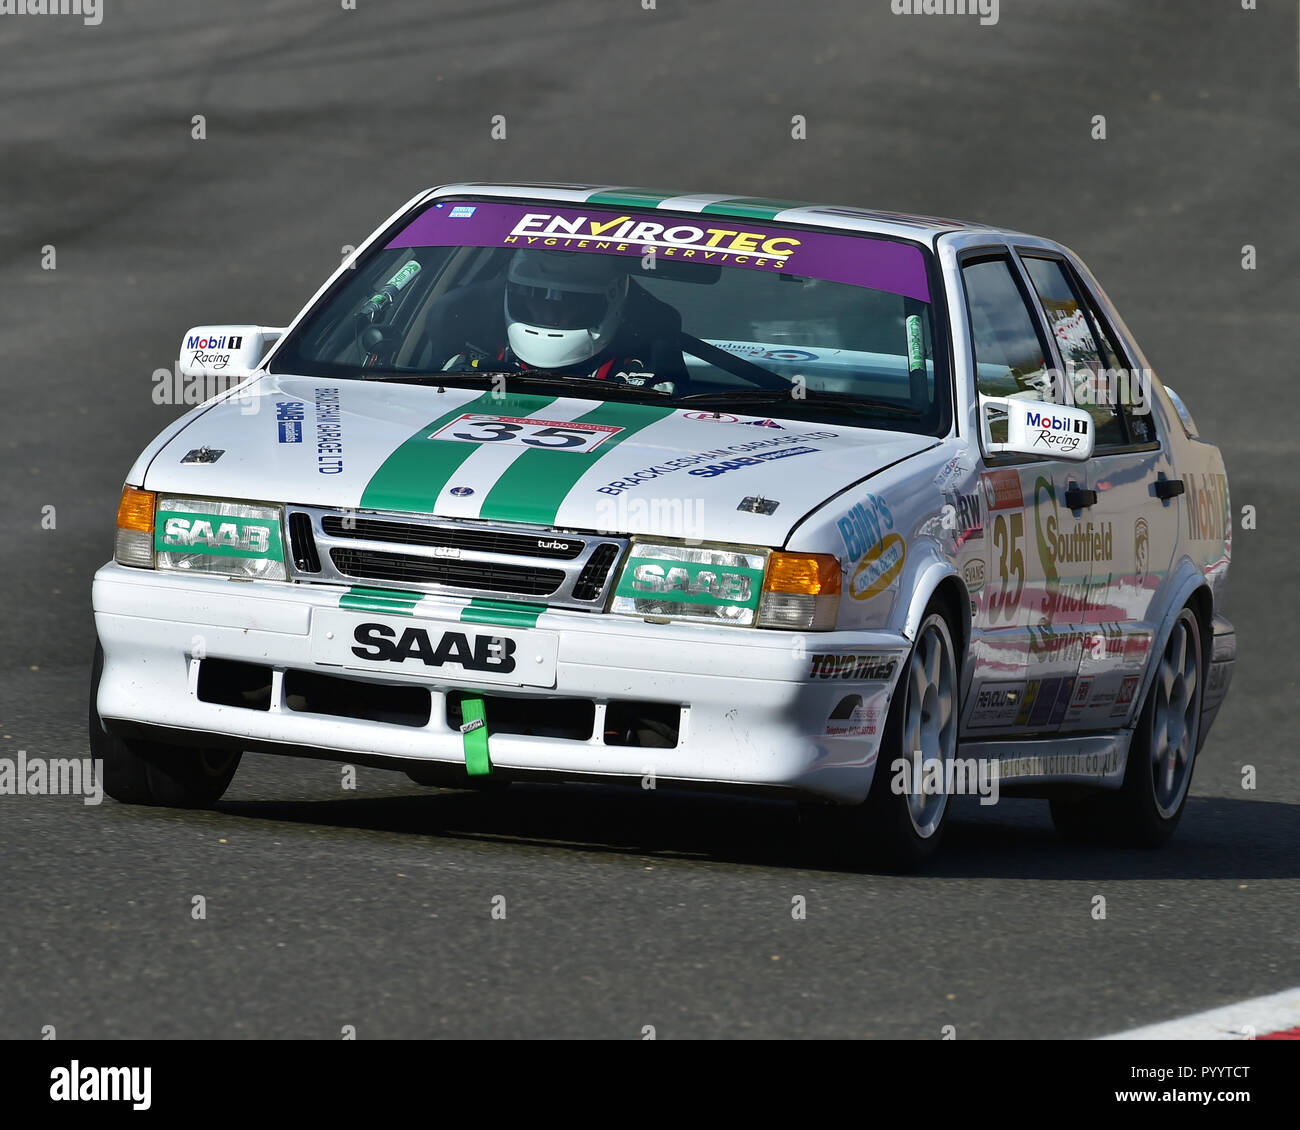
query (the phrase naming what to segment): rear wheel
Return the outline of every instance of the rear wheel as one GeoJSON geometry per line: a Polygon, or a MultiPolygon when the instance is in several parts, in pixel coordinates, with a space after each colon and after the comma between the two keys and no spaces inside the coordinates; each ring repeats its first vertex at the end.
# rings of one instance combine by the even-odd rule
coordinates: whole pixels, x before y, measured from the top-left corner
{"type": "Polygon", "coordinates": [[[242,753],[222,751],[122,739],[108,732],[97,710],[97,696],[103,668],[103,649],[97,642],[93,662],[89,709],[89,736],[92,758],[102,761],[103,790],[113,799],[124,803],[183,808],[209,808],[224,794],[238,767],[242,753]]]}
{"type": "Polygon", "coordinates": [[[1070,839],[1151,847],[1162,845],[1173,834],[1184,808],[1192,776],[1199,737],[1204,666],[1200,621],[1191,607],[1183,607],[1161,655],[1138,722],[1130,749],[1123,785],[1119,791],[1100,791],[1079,801],[1052,800],[1051,813],[1058,832],[1070,839]]]}

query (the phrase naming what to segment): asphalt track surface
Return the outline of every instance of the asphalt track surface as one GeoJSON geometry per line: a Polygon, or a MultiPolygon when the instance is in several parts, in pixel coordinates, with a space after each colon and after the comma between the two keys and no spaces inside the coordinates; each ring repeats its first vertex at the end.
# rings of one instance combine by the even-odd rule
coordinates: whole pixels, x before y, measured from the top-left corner
{"type": "Polygon", "coordinates": [[[502,798],[420,789],[399,775],[361,768],[356,792],[342,792],[337,765],[248,756],[224,802],[210,814],[82,804],[77,798],[0,797],[0,1037],[125,1037],[322,1037],[508,1036],[685,1037],[881,1037],[1092,1037],[1300,984],[1300,776],[1296,768],[1297,301],[1299,297],[1297,5],[1265,0],[1251,13],[1232,0],[1003,1],[996,26],[969,17],[895,16],[883,0],[640,0],[361,0],[355,12],[325,0],[112,0],[99,27],[68,17],[0,16],[0,324],[3,535],[0,539],[0,756],[84,756],[92,571],[108,557],[119,484],[139,448],[182,408],[153,404],[151,373],[173,361],[183,330],[199,322],[287,322],[350,245],[423,186],[459,179],[552,179],[833,201],[978,219],[1053,236],[1079,251],[1113,297],[1154,364],[1225,451],[1235,509],[1256,507],[1257,529],[1236,528],[1229,611],[1240,633],[1237,679],[1201,759],[1179,834],[1159,853],[1071,848],[1055,839],[1043,801],[959,805],[942,860],[919,878],[849,873],[807,855],[788,806],[613,789],[517,787],[502,798]],[[207,140],[191,139],[192,115],[206,115],[207,140]],[[791,140],[794,114],[807,116],[807,140],[791,140]],[[489,136],[494,114],[506,115],[506,140],[489,136]],[[1106,115],[1107,139],[1090,137],[1094,114],[1106,115]],[[1257,269],[1242,270],[1243,245],[1257,247],[1257,269]],[[56,247],[57,269],[40,269],[45,244],[56,247]],[[197,894],[207,897],[207,920],[190,917],[197,894]]]}

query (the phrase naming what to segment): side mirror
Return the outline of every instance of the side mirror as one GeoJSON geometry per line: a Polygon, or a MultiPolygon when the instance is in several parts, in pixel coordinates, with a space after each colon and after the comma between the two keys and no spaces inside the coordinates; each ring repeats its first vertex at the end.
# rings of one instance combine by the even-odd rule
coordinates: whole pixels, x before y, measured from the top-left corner
{"type": "Polygon", "coordinates": [[[987,454],[1013,453],[1074,461],[1086,461],[1093,452],[1095,437],[1092,417],[1084,409],[1037,400],[1012,397],[990,397],[980,394],[979,399],[979,421],[984,448],[987,454]],[[1005,442],[994,441],[993,434],[1005,430],[1005,442]]]}
{"type": "Polygon", "coordinates": [[[283,335],[284,329],[249,325],[207,325],[191,328],[183,338],[178,360],[178,371],[182,376],[201,377],[217,376],[237,382],[255,371],[271,345],[283,335]]]}

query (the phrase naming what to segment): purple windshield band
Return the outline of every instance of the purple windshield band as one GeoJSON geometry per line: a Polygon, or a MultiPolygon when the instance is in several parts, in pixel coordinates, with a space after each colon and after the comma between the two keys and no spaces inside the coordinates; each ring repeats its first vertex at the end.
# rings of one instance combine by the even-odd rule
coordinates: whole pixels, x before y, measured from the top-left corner
{"type": "Polygon", "coordinates": [[[930,300],[924,252],[914,245],[855,235],[767,227],[746,220],[714,215],[683,216],[649,212],[619,212],[566,205],[463,202],[448,200],[434,203],[391,241],[388,248],[427,246],[469,246],[550,249],[640,257],[653,248],[655,255],[675,260],[789,273],[875,289],[926,301],[930,300]]]}

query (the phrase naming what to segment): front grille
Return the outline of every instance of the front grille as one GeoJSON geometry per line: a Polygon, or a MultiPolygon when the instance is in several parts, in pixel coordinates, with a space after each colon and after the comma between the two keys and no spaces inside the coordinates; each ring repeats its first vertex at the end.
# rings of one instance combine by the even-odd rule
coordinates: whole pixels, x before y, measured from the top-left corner
{"type": "Polygon", "coordinates": [[[340,572],[352,578],[479,589],[492,592],[544,596],[554,593],[566,576],[563,571],[426,558],[400,554],[336,548],[329,555],[340,572]]]}
{"type": "Polygon", "coordinates": [[[619,555],[620,546],[613,543],[602,543],[592,554],[579,576],[574,586],[574,597],[579,600],[590,601],[598,599],[602,593],[611,567],[619,555]]]}
{"type": "Polygon", "coordinates": [[[322,570],[311,526],[311,519],[308,514],[299,512],[290,515],[289,522],[290,547],[294,564],[300,572],[317,574],[322,570]]]}
{"type": "Polygon", "coordinates": [[[390,513],[364,513],[295,506],[287,507],[292,578],[298,582],[338,585],[369,584],[416,592],[522,601],[591,612],[602,610],[629,540],[621,536],[605,537],[517,524],[445,519],[390,513]]]}
{"type": "Polygon", "coordinates": [[[579,557],[586,545],[582,539],[557,535],[522,534],[493,529],[455,528],[416,525],[409,522],[370,518],[351,518],[329,514],[322,521],[323,532],[335,538],[393,542],[409,545],[454,548],[464,550],[569,560],[579,557]]]}

